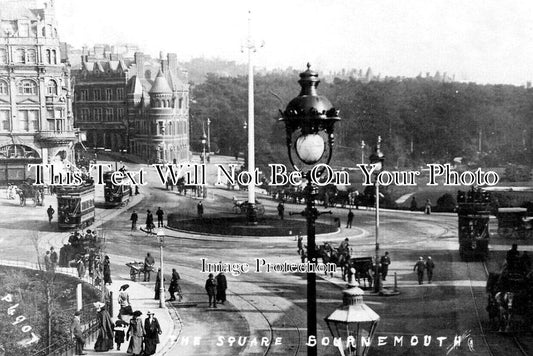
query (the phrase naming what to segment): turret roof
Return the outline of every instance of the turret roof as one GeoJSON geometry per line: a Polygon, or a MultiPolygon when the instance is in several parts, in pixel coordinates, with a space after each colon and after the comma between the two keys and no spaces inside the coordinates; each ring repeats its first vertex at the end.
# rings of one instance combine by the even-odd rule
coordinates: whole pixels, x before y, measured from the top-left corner
{"type": "Polygon", "coordinates": [[[167,81],[161,70],[160,70],[149,92],[151,94],[159,94],[157,93],[166,94],[172,94],[172,90],[167,81]]]}

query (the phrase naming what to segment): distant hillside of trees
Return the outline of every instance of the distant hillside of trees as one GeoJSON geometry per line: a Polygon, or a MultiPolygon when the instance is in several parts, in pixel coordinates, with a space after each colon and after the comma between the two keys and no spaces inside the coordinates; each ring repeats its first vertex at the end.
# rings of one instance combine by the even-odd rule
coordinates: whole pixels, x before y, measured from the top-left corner
{"type": "Polygon", "coordinates": [[[195,84],[200,84],[205,82],[207,73],[212,73],[221,76],[234,77],[246,75],[247,71],[247,66],[231,61],[220,59],[193,58],[189,61],[180,63],[180,65],[188,70],[190,83],[195,84]]]}
{"type": "MultiPolygon", "coordinates": [[[[383,138],[382,149],[386,156],[386,165],[391,168],[414,168],[432,162],[452,162],[455,157],[463,157],[463,163],[475,166],[491,167],[508,163],[532,165],[532,152],[533,132],[533,89],[506,85],[478,85],[473,83],[437,82],[421,78],[406,79],[401,81],[374,81],[365,83],[351,79],[335,79],[331,83],[322,82],[319,86],[319,94],[326,96],[340,112],[342,120],[336,127],[336,149],[334,155],[334,164],[342,166],[353,166],[361,161],[361,140],[374,147],[378,134],[383,138]]],[[[217,149],[224,154],[232,155],[246,149],[246,136],[243,125],[247,118],[247,78],[243,76],[230,76],[207,74],[203,82],[192,86],[191,121],[191,140],[194,149],[202,133],[202,122],[210,117],[212,150],[217,149]]],[[[277,122],[280,109],[284,109],[288,102],[299,94],[298,71],[291,73],[275,73],[255,76],[255,88],[256,161],[260,164],[277,163],[287,163],[283,124],[277,122]]],[[[370,147],[366,146],[364,154],[366,161],[370,153],[370,147]]]]}

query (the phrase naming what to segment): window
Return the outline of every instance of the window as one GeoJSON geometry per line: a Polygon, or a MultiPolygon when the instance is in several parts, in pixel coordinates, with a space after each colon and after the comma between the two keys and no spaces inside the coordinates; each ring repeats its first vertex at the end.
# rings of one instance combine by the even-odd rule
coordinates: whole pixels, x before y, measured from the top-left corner
{"type": "Polygon", "coordinates": [[[124,100],[124,89],[122,88],[117,88],[117,100],[124,100]]]}
{"type": "Polygon", "coordinates": [[[51,50],[47,49],[45,53],[46,59],[46,63],[50,64],[51,62],[51,50]]]}
{"type": "Polygon", "coordinates": [[[80,109],[79,113],[80,121],[88,121],[89,119],[89,109],[85,108],[81,109],[80,109]]]}
{"type": "Polygon", "coordinates": [[[24,49],[17,49],[15,52],[15,63],[25,63],[25,53],[24,49]]]}
{"type": "Polygon", "coordinates": [[[36,51],[33,49],[29,49],[27,52],[27,63],[36,63],[36,51]]]}
{"type": "Polygon", "coordinates": [[[4,48],[0,49],[0,64],[6,64],[7,62],[7,52],[4,48]]]}
{"type": "Polygon", "coordinates": [[[102,109],[100,108],[95,108],[94,111],[94,120],[97,121],[102,121],[102,109]]]}
{"type": "Polygon", "coordinates": [[[117,119],[119,120],[123,120],[124,118],[124,108],[118,108],[117,111],[117,119]]]}
{"type": "Polygon", "coordinates": [[[35,82],[31,80],[23,80],[19,83],[18,88],[18,90],[20,95],[36,95],[37,93],[37,86],[35,82]]]}
{"type": "Polygon", "coordinates": [[[3,131],[10,131],[10,119],[9,121],[10,115],[10,111],[6,110],[0,110],[0,130],[3,131]]]}
{"type": "Polygon", "coordinates": [[[113,100],[112,95],[112,89],[108,89],[110,88],[106,89],[105,90],[105,100],[107,101],[111,101],[113,100]]]}
{"type": "Polygon", "coordinates": [[[105,121],[113,121],[113,109],[111,108],[106,108],[105,111],[105,121]]]}
{"type": "Polygon", "coordinates": [[[57,95],[58,93],[58,88],[57,84],[54,80],[50,80],[48,83],[47,88],[47,94],[50,95],[57,95]]]}
{"type": "Polygon", "coordinates": [[[88,99],[88,90],[84,89],[85,90],[80,90],[80,101],[87,101],[88,99]]]}
{"type": "Polygon", "coordinates": [[[8,85],[5,81],[0,81],[0,95],[7,95],[9,94],[8,85]]]}
{"type": "Polygon", "coordinates": [[[56,50],[52,50],[51,61],[50,63],[53,64],[57,64],[57,61],[56,50]]]}
{"type": "Polygon", "coordinates": [[[183,98],[179,98],[179,109],[182,109],[183,103],[183,98]]]}
{"type": "Polygon", "coordinates": [[[165,131],[164,127],[164,123],[160,121],[159,123],[158,121],[158,133],[156,134],[160,135],[164,135],[165,131]]]}
{"type": "Polygon", "coordinates": [[[93,100],[96,101],[100,101],[102,99],[101,95],[101,91],[100,89],[96,89],[94,90],[93,91],[93,100]]]}
{"type": "Polygon", "coordinates": [[[38,111],[34,110],[19,110],[18,113],[18,127],[19,131],[28,131],[33,130],[38,131],[39,126],[38,117],[38,111]]]}

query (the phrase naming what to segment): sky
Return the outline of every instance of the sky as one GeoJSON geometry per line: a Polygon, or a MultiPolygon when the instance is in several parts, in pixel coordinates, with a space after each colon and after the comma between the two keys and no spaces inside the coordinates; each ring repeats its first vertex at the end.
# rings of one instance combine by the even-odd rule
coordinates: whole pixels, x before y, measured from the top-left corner
{"type": "Polygon", "coordinates": [[[135,43],[145,52],[156,55],[161,51],[178,53],[178,60],[186,61],[193,57],[220,58],[246,64],[247,54],[241,50],[248,37],[248,12],[251,11],[252,37],[259,47],[253,56],[254,65],[270,69],[291,67],[303,70],[308,61],[318,73],[348,68],[365,69],[371,67],[374,74],[414,77],[420,73],[445,72],[460,81],[522,85],[533,79],[533,1],[521,0],[317,0],[146,0],[55,0],[60,39],[77,47],[99,43],[135,43]]]}

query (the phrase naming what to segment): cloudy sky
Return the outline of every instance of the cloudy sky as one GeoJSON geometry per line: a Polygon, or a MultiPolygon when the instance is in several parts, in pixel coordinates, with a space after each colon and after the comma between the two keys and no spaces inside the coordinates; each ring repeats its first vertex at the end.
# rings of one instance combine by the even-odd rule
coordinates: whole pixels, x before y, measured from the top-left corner
{"type": "Polygon", "coordinates": [[[255,60],[257,66],[269,68],[284,68],[291,66],[303,70],[308,61],[320,72],[345,68],[372,68],[375,74],[413,76],[423,73],[439,71],[454,75],[457,80],[484,83],[507,83],[521,85],[533,78],[533,1],[519,0],[400,0],[186,0],[93,0],[89,1],[69,0],[55,0],[61,39],[78,47],[98,43],[135,43],[147,53],[176,52],[181,61],[200,56],[221,58],[244,63],[248,59],[241,49],[247,38],[248,10],[252,12],[253,37],[259,42],[264,41],[264,47],[256,51],[255,60]]]}

